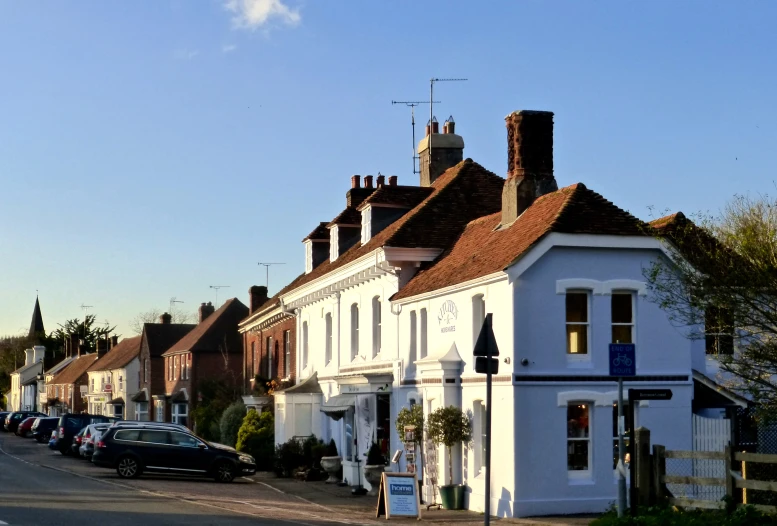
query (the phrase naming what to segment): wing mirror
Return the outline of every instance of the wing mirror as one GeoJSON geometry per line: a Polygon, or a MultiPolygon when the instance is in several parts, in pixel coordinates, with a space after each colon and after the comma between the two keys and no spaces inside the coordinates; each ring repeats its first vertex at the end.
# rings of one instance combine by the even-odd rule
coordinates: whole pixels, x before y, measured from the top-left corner
{"type": "Polygon", "coordinates": [[[201,443],[199,443],[198,446],[199,449],[207,449],[207,446],[205,444],[201,443]]]}

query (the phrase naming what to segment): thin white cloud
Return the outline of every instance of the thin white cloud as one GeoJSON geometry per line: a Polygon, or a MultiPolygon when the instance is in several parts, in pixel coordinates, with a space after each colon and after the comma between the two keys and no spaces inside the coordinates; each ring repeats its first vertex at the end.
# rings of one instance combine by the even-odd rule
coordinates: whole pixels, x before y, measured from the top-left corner
{"type": "Polygon", "coordinates": [[[235,15],[232,18],[233,23],[236,28],[252,30],[263,28],[269,23],[276,20],[288,26],[295,26],[300,22],[301,18],[299,9],[292,9],[281,0],[225,0],[224,7],[235,15]]]}
{"type": "Polygon", "coordinates": [[[173,54],[173,58],[177,60],[191,60],[195,58],[195,57],[199,55],[199,51],[190,49],[176,49],[173,54]]]}
{"type": "Polygon", "coordinates": [[[234,51],[238,48],[237,47],[236,45],[228,44],[222,46],[222,52],[225,53],[229,53],[234,51]]]}

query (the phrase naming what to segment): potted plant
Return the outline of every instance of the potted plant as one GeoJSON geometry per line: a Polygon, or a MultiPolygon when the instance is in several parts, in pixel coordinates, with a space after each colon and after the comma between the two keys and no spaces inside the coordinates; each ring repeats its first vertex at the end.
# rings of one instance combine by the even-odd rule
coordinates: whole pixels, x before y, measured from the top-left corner
{"type": "Polygon", "coordinates": [[[325,483],[338,483],[340,481],[337,475],[340,471],[342,466],[342,460],[338,453],[336,445],[333,439],[331,439],[325,450],[324,455],[321,459],[321,466],[327,473],[329,476],[325,483]]]}
{"type": "MultiPolygon", "coordinates": [[[[397,415],[395,422],[395,427],[398,434],[404,442],[408,441],[406,434],[406,429],[412,429],[413,435],[412,434],[413,452],[415,455],[416,449],[422,453],[421,445],[423,440],[424,418],[423,406],[419,404],[415,404],[408,407],[402,408],[397,415]]],[[[419,495],[421,495],[423,471],[420,467],[423,466],[423,459],[419,458],[420,462],[414,459],[412,463],[416,465],[416,471],[418,474],[418,483],[419,495]]],[[[422,505],[424,500],[421,500],[422,505]]],[[[406,458],[406,461],[410,460],[406,458]]]]}
{"type": "Polygon", "coordinates": [[[449,484],[440,486],[439,491],[443,506],[447,509],[463,509],[464,501],[465,486],[461,484],[453,485],[452,469],[453,465],[452,458],[452,448],[457,444],[470,442],[472,438],[472,425],[468,416],[455,405],[437,409],[430,414],[427,420],[427,436],[437,445],[444,445],[448,451],[449,484]]]}
{"type": "Polygon", "coordinates": [[[377,442],[373,442],[368,451],[364,468],[365,479],[369,482],[371,488],[367,495],[375,496],[377,495],[382,474],[385,469],[385,459],[377,442]]]}

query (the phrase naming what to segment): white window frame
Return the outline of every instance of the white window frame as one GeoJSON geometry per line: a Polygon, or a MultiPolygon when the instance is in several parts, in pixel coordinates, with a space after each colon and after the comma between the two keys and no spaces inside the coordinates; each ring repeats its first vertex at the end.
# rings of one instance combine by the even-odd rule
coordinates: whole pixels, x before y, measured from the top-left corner
{"type": "Polygon", "coordinates": [[[178,373],[180,361],[180,355],[176,355],[170,358],[174,359],[173,360],[173,381],[177,381],[178,379],[178,373]]]}
{"type": "Polygon", "coordinates": [[[284,333],[284,366],[285,376],[287,379],[290,375],[291,367],[291,358],[290,335],[290,330],[286,330],[284,333]]]}
{"type": "Polygon", "coordinates": [[[333,321],[331,313],[325,313],[325,365],[327,365],[331,362],[332,358],[333,336],[333,321]]]}
{"type": "Polygon", "coordinates": [[[567,454],[568,455],[569,442],[584,441],[588,441],[588,449],[587,470],[567,470],[569,480],[590,480],[593,476],[593,469],[594,431],[593,421],[594,419],[593,409],[595,405],[592,401],[578,400],[569,402],[565,408],[565,416],[568,420],[570,406],[583,404],[588,406],[588,437],[571,437],[567,436],[566,442],[567,454]]]}
{"type": "Polygon", "coordinates": [[[485,477],[485,447],[487,439],[486,426],[486,408],[484,400],[474,400],[473,405],[473,430],[474,442],[473,446],[474,468],[475,477],[485,477]]]}
{"type": "Polygon", "coordinates": [[[337,225],[333,225],[330,229],[330,261],[333,262],[339,257],[339,234],[337,225]]]}
{"type": "Polygon", "coordinates": [[[409,312],[409,314],[410,341],[409,342],[409,362],[412,363],[418,359],[418,348],[417,341],[418,337],[417,330],[417,314],[415,310],[409,312]]]}
{"type": "Polygon", "coordinates": [[[120,375],[118,377],[118,389],[116,389],[120,392],[123,391],[124,383],[123,377],[124,376],[120,375]]]}
{"type": "Polygon", "coordinates": [[[154,417],[156,422],[165,422],[164,417],[165,409],[164,404],[166,403],[162,400],[155,400],[154,403],[154,417]]]}
{"type": "Polygon", "coordinates": [[[148,411],[149,409],[148,402],[137,402],[135,406],[135,411],[136,421],[148,421],[148,411]]]}
{"type": "MultiPolygon", "coordinates": [[[[625,327],[631,327],[631,342],[619,342],[622,343],[636,343],[636,304],[637,292],[632,290],[613,290],[610,298],[611,312],[611,330],[610,332],[612,340],[612,328],[616,326],[625,327]],[[614,314],[612,311],[612,306],[613,298],[617,295],[629,295],[631,300],[631,323],[614,322],[614,314]]],[[[619,343],[614,341],[613,341],[610,343],[619,343]]]]}
{"type": "Polygon", "coordinates": [[[350,353],[351,361],[355,360],[359,353],[359,307],[357,303],[352,303],[350,310],[351,325],[350,346],[351,346],[350,353]]]}
{"type": "Polygon", "coordinates": [[[365,244],[370,241],[371,237],[371,215],[372,207],[368,205],[361,212],[362,225],[361,226],[361,243],[365,244]]]}
{"type": "Polygon", "coordinates": [[[188,426],[188,419],[189,415],[188,410],[188,403],[182,402],[173,402],[172,405],[171,419],[173,424],[174,423],[188,426]],[[181,417],[185,417],[187,420],[187,424],[181,424],[179,420],[181,417]],[[184,409],[184,412],[179,411],[182,405],[184,409]]]}
{"type": "Polygon", "coordinates": [[[485,318],[486,310],[484,294],[477,294],[472,297],[472,342],[473,348],[476,343],[485,318]]]}
{"type": "Polygon", "coordinates": [[[567,289],[564,298],[564,313],[565,329],[564,333],[565,347],[565,351],[568,362],[591,362],[592,348],[591,350],[592,334],[592,301],[593,291],[586,289],[567,289]],[[586,298],[586,322],[570,322],[566,321],[567,317],[566,297],[571,294],[585,294],[586,298]],[[569,337],[567,327],[571,325],[586,326],[586,353],[570,353],[569,337]]]}
{"type": "Polygon", "coordinates": [[[375,358],[380,354],[382,337],[382,307],[379,295],[372,298],[372,322],[373,326],[372,337],[372,357],[375,358]]]}
{"type": "Polygon", "coordinates": [[[420,311],[420,344],[419,348],[420,352],[420,359],[424,359],[427,357],[428,349],[428,317],[426,308],[422,308],[420,311]]]}
{"type": "Polygon", "coordinates": [[[144,360],[144,383],[148,383],[149,379],[149,359],[147,358],[145,359],[144,360]]]}
{"type": "Polygon", "coordinates": [[[308,321],[304,321],[302,327],[302,351],[301,370],[306,370],[308,363],[308,351],[309,329],[308,321]]]}
{"type": "Polygon", "coordinates": [[[313,268],[313,247],[312,249],[313,244],[311,240],[307,240],[305,243],[305,274],[312,272],[313,268]]]}

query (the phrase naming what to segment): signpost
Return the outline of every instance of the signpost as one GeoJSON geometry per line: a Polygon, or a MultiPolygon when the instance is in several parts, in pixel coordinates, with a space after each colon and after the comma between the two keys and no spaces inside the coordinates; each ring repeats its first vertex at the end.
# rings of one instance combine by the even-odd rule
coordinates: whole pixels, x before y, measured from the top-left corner
{"type": "Polygon", "coordinates": [[[487,313],[473,351],[475,359],[475,369],[477,373],[486,374],[486,428],[485,451],[485,491],[484,526],[490,526],[490,510],[491,488],[490,484],[491,448],[492,389],[492,375],[498,373],[499,360],[498,360],[499,352],[492,326],[492,313],[487,313]]]}
{"type": "Polygon", "coordinates": [[[622,517],[626,506],[625,452],[624,441],[625,424],[623,410],[623,377],[631,377],[636,375],[635,344],[609,344],[609,370],[610,376],[618,376],[618,452],[619,458],[617,467],[618,477],[618,494],[617,511],[618,517],[622,517]]]}
{"type": "Polygon", "coordinates": [[[387,520],[393,516],[398,517],[413,517],[420,518],[420,501],[418,489],[417,475],[409,473],[384,473],[381,478],[378,496],[379,498],[376,513],[376,519],[385,514],[387,520]]]}

